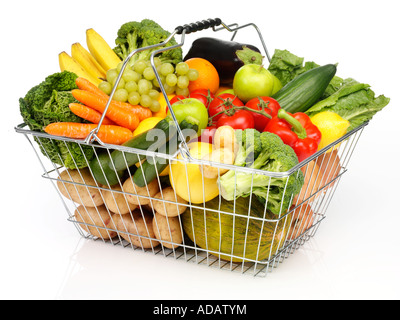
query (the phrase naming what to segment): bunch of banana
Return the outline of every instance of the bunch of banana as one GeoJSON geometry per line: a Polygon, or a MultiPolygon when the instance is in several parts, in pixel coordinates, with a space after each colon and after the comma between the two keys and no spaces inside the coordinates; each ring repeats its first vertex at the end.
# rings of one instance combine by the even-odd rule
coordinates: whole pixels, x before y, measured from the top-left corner
{"type": "Polygon", "coordinates": [[[99,84],[106,78],[106,72],[111,69],[116,68],[121,61],[105,40],[93,29],[88,29],[86,32],[86,40],[89,51],[83,47],[80,43],[74,43],[71,47],[71,55],[64,51],[59,54],[59,63],[61,71],[67,70],[76,74],[80,77],[82,77],[90,81],[97,86],[99,84]]]}

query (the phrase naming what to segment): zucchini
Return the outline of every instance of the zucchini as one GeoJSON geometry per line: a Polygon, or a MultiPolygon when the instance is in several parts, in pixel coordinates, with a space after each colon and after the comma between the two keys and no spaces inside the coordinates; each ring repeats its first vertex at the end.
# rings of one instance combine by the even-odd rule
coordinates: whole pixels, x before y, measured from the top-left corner
{"type": "MultiPolygon", "coordinates": [[[[149,157],[138,169],[133,176],[133,182],[139,187],[145,187],[149,183],[156,179],[158,175],[168,167],[169,163],[167,159],[159,157],[160,162],[157,157],[149,157]]],[[[178,149],[181,140],[176,133],[166,144],[162,150],[167,154],[171,155],[175,153],[178,149]]],[[[198,125],[189,122],[185,120],[183,120],[180,125],[181,131],[182,129],[184,136],[186,130],[193,130],[192,132],[188,131],[189,135],[188,134],[186,138],[186,142],[190,140],[193,137],[190,134],[198,131],[198,125]]]]}
{"type": "Polygon", "coordinates": [[[304,112],[313,106],[321,97],[327,88],[329,84],[335,75],[337,70],[336,66],[332,64],[318,67],[310,70],[298,76],[284,86],[282,89],[272,96],[284,110],[291,113],[304,112]]]}
{"type": "MultiPolygon", "coordinates": [[[[147,150],[150,146],[154,145],[155,141],[147,138],[147,134],[154,129],[162,130],[166,136],[166,140],[175,135],[177,131],[175,124],[172,118],[166,116],[166,118],[157,123],[157,124],[154,128],[140,134],[125,142],[122,146],[132,148],[143,150],[147,150]]],[[[119,151],[121,150],[114,150],[111,154],[111,161],[109,161],[109,167],[112,169],[117,171],[126,169],[142,160],[147,156],[134,153],[119,151]]]]}

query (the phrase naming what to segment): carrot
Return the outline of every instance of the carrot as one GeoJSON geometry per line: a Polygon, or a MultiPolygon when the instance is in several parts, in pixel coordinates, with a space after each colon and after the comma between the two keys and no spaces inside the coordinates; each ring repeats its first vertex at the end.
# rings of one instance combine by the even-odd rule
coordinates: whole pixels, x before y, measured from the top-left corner
{"type": "MultiPolygon", "coordinates": [[[[106,115],[109,119],[113,121],[118,125],[122,126],[131,130],[135,130],[139,124],[140,120],[138,116],[131,111],[122,108],[115,104],[111,102],[107,111],[106,115]]],[[[107,103],[107,99],[86,90],[75,89],[71,91],[76,100],[80,101],[81,103],[102,113],[105,111],[107,103]]]]}
{"type": "MultiPolygon", "coordinates": [[[[99,123],[102,115],[101,113],[91,108],[81,104],[77,103],[72,103],[68,105],[70,106],[69,107],[72,112],[73,113],[79,117],[88,121],[92,123],[97,124],[99,123]]],[[[107,117],[104,117],[102,124],[103,125],[117,125],[107,117]]]]}
{"type": "Polygon", "coordinates": [[[78,77],[76,80],[76,84],[79,89],[88,91],[99,95],[103,97],[108,99],[109,97],[108,95],[98,88],[98,87],[88,80],[82,77],[78,77]]]}
{"type": "Polygon", "coordinates": [[[139,105],[132,105],[128,103],[124,102],[118,101],[113,100],[112,103],[128,111],[130,111],[134,113],[139,116],[140,121],[142,121],[148,118],[153,116],[153,115],[150,109],[148,108],[143,107],[139,105]]]}
{"type": "MultiPolygon", "coordinates": [[[[139,116],[139,120],[142,121],[145,119],[153,116],[149,108],[145,108],[139,105],[132,105],[128,103],[114,100],[112,100],[112,104],[114,104],[128,111],[131,111],[139,116]]],[[[80,90],[85,90],[100,96],[108,101],[110,96],[106,94],[95,85],[86,79],[79,76],[76,80],[76,84],[80,90]]]]}
{"type": "MultiPolygon", "coordinates": [[[[97,128],[97,124],[89,124],[69,122],[55,122],[57,123],[52,123],[46,126],[43,130],[47,133],[55,136],[59,136],[76,139],[85,139],[89,135],[91,131],[97,128]]],[[[103,142],[107,144],[111,144],[120,145],[132,138],[132,132],[128,129],[120,126],[112,125],[102,125],[97,133],[97,137],[103,142]]]]}

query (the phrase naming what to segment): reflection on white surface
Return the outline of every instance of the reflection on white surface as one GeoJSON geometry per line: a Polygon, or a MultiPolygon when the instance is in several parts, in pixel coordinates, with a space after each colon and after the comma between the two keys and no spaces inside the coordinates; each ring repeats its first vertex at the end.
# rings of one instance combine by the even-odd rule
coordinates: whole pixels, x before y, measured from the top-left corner
{"type": "Polygon", "coordinates": [[[325,266],[323,259],[323,251],[319,250],[317,242],[312,239],[282,262],[270,273],[263,277],[255,277],[226,270],[186,262],[182,259],[166,258],[162,255],[155,255],[150,252],[144,252],[127,247],[80,238],[75,249],[71,255],[68,267],[57,295],[57,299],[145,299],[188,298],[188,292],[193,291],[191,297],[216,299],[221,298],[220,291],[205,291],[203,287],[214,286],[231,286],[231,289],[224,292],[224,298],[241,298],[245,299],[251,297],[251,292],[242,292],[243,287],[252,286],[268,286],[268,282],[286,275],[289,273],[290,277],[315,278],[325,274],[327,270],[321,270],[321,266],[325,266]],[[202,283],[197,280],[198,275],[206,280],[202,283]],[[197,286],[188,286],[187,283],[195,283],[197,286]]]}

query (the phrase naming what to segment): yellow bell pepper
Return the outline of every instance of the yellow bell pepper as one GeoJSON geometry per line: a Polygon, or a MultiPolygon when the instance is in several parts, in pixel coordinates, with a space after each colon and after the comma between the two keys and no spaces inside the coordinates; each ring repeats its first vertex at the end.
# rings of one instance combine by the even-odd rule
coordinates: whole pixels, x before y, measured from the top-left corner
{"type": "Polygon", "coordinates": [[[157,124],[159,122],[164,119],[161,117],[151,117],[141,121],[138,126],[133,132],[133,136],[136,136],[142,133],[155,127],[157,124]]]}
{"type": "MultiPolygon", "coordinates": [[[[157,112],[153,112],[153,117],[158,117],[165,118],[167,115],[167,103],[165,99],[163,94],[160,94],[160,96],[158,100],[161,106],[160,110],[157,112]]],[[[169,101],[176,95],[172,94],[171,95],[167,95],[169,101]]]]}
{"type": "MultiPolygon", "coordinates": [[[[171,163],[169,176],[171,184],[177,195],[178,195],[185,200],[194,204],[198,204],[212,200],[219,195],[219,190],[217,182],[218,178],[212,179],[205,178],[202,173],[201,168],[198,164],[182,161],[176,161],[171,163]]],[[[209,154],[213,151],[213,146],[214,145],[202,142],[196,142],[188,144],[189,151],[193,158],[200,159],[209,154]]],[[[182,159],[180,154],[177,159],[182,159]]]]}

